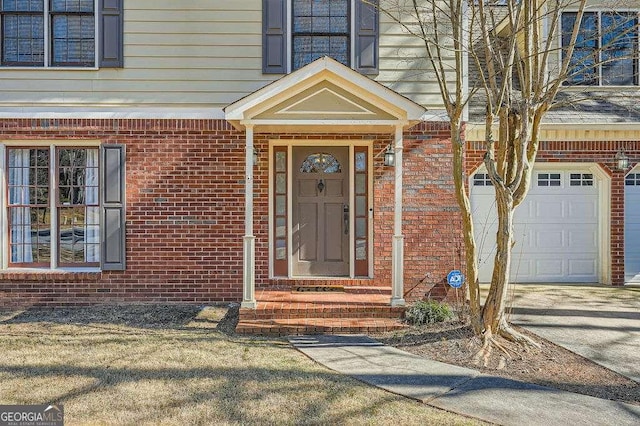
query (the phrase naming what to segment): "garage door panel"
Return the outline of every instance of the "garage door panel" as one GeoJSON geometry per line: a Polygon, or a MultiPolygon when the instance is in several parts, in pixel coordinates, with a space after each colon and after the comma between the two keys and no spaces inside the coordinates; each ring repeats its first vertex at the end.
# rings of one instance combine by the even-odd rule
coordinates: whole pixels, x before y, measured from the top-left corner
{"type": "Polygon", "coordinates": [[[533,229],[532,232],[534,236],[530,253],[554,251],[564,251],[566,244],[566,237],[563,229],[559,229],[557,225],[549,225],[549,229],[533,229]]]}
{"type": "Polygon", "coordinates": [[[572,197],[574,199],[566,201],[568,213],[567,218],[576,223],[597,223],[597,213],[598,211],[597,200],[590,200],[586,201],[578,200],[572,197]]]}
{"type": "Polygon", "coordinates": [[[555,277],[564,275],[565,269],[564,270],[565,263],[562,259],[556,258],[551,259],[537,259],[535,262],[535,269],[536,275],[543,279],[552,279],[555,277]]]}
{"type": "Polygon", "coordinates": [[[597,271],[597,263],[592,259],[573,259],[568,262],[568,270],[567,272],[570,277],[581,277],[592,276],[596,275],[597,271]]]}
{"type": "Polygon", "coordinates": [[[564,203],[551,203],[547,200],[532,199],[529,203],[533,206],[532,210],[536,213],[528,217],[519,217],[517,218],[528,223],[536,223],[541,220],[543,220],[551,222],[561,220],[566,216],[564,203]]]}
{"type": "Polygon", "coordinates": [[[568,236],[568,248],[572,250],[579,251],[596,255],[598,251],[598,238],[596,230],[585,227],[583,228],[573,229],[569,229],[566,231],[568,236]]]}
{"type": "MultiPolygon", "coordinates": [[[[512,279],[517,282],[538,282],[542,281],[565,282],[593,282],[598,280],[599,237],[598,228],[598,190],[596,186],[571,186],[569,177],[572,171],[551,172],[555,175],[561,174],[562,186],[538,186],[535,176],[532,183],[532,187],[525,201],[516,210],[514,216],[514,247],[511,267],[512,279]]],[[[480,266],[480,281],[489,281],[491,277],[495,247],[495,213],[493,188],[481,187],[478,193],[476,187],[472,187],[471,199],[476,227],[476,238],[483,241],[483,246],[479,247],[482,257],[486,259],[489,254],[491,259],[480,266]]]]}

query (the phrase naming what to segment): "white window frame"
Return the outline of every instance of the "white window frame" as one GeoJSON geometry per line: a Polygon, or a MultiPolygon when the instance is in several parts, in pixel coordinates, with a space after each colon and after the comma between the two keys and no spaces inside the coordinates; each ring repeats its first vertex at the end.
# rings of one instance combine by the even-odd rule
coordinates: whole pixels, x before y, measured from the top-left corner
{"type": "MultiPolygon", "coordinates": [[[[293,34],[293,30],[292,26],[293,20],[293,6],[292,4],[293,0],[287,0],[287,53],[287,74],[291,73],[293,69],[292,68],[293,42],[292,38],[293,34]]],[[[350,0],[350,41],[349,39],[350,47],[350,65],[349,67],[353,69],[353,65],[356,59],[354,54],[355,46],[355,36],[354,32],[355,24],[355,0],[350,0]]]]}
{"type": "MultiPolygon", "coordinates": [[[[636,67],[638,74],[636,84],[630,85],[603,85],[601,60],[602,46],[602,36],[600,24],[601,22],[601,14],[615,12],[624,13],[635,13],[637,21],[636,32],[636,44],[640,50],[640,10],[629,8],[601,9],[593,9],[589,8],[583,12],[596,13],[598,20],[598,38],[599,42],[598,55],[598,85],[580,85],[567,82],[563,85],[563,89],[572,88],[578,88],[582,89],[590,87],[607,88],[629,88],[640,87],[640,54],[636,60],[636,67]]],[[[562,64],[563,59],[562,24],[562,15],[565,13],[577,13],[579,9],[571,8],[562,11],[558,17],[560,21],[557,26],[558,50],[558,65],[562,64]]]]}
{"type": "MultiPolygon", "coordinates": [[[[100,272],[100,267],[89,266],[63,267],[58,267],[58,244],[51,241],[51,258],[49,268],[43,267],[9,267],[10,259],[8,223],[8,197],[7,164],[6,160],[7,148],[18,147],[49,148],[50,156],[49,172],[50,176],[50,188],[58,188],[56,153],[58,148],[62,147],[69,148],[91,148],[100,149],[101,142],[97,140],[67,141],[44,141],[22,140],[20,141],[0,141],[0,183],[2,190],[0,190],[0,226],[2,230],[0,234],[0,271],[22,272],[27,273],[51,271],[70,272],[100,272]]],[[[49,202],[49,206],[51,213],[51,235],[58,235],[59,224],[57,215],[58,209],[55,194],[51,194],[49,202]]]]}
{"type": "MultiPolygon", "coordinates": [[[[98,46],[99,40],[99,9],[99,0],[94,0],[94,66],[51,66],[51,31],[50,4],[50,0],[42,0],[44,4],[43,16],[45,17],[44,22],[44,65],[22,66],[0,65],[0,69],[35,70],[49,69],[58,70],[97,70],[99,58],[98,46]]],[[[2,38],[2,23],[0,19],[0,44],[3,43],[2,38]]]]}

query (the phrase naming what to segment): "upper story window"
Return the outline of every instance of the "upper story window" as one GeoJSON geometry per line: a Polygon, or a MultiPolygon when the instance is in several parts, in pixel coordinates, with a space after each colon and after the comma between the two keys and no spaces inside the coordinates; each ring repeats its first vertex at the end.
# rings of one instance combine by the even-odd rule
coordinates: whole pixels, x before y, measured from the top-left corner
{"type": "Polygon", "coordinates": [[[121,67],[123,62],[122,33],[122,0],[0,0],[0,65],[8,67],[121,67]]]}
{"type": "MultiPolygon", "coordinates": [[[[569,67],[569,76],[564,84],[573,85],[627,86],[638,84],[638,13],[632,12],[599,11],[601,12],[584,12],[569,67]]],[[[577,16],[577,12],[567,12],[562,14],[562,34],[563,60],[566,56],[566,47],[570,43],[571,35],[577,16]]]]}
{"type": "Polygon", "coordinates": [[[329,56],[349,67],[350,61],[349,49],[350,43],[350,0],[317,1],[311,0],[293,0],[292,25],[292,66],[294,70],[298,69],[314,60],[324,56],[329,56]]]}
{"type": "Polygon", "coordinates": [[[51,66],[95,66],[95,13],[93,0],[2,0],[2,64],[18,66],[43,66],[47,64],[51,66]]]}
{"type": "Polygon", "coordinates": [[[378,52],[379,14],[374,1],[368,0],[263,0],[263,72],[281,74],[298,69],[323,56],[328,56],[364,74],[376,74],[378,70],[378,52]]]}

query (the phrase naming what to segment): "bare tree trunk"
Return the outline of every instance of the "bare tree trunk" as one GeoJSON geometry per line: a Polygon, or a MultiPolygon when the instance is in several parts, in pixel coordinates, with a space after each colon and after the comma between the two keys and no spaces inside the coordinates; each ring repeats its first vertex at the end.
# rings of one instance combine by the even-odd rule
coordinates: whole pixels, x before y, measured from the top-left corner
{"type": "Polygon", "coordinates": [[[482,325],[480,305],[480,298],[478,278],[478,268],[476,258],[477,249],[475,240],[471,206],[465,184],[464,149],[464,141],[462,137],[462,128],[460,120],[452,120],[451,124],[451,133],[453,156],[453,172],[456,196],[460,211],[462,222],[462,229],[465,252],[465,272],[468,291],[471,322],[474,331],[478,336],[482,331],[482,325]]]}
{"type": "Polygon", "coordinates": [[[484,305],[483,314],[483,323],[486,335],[495,335],[499,334],[499,328],[504,316],[510,272],[511,250],[513,243],[513,218],[514,212],[513,201],[513,197],[509,188],[496,186],[495,190],[498,221],[498,227],[496,237],[496,252],[494,262],[494,266],[490,290],[484,305]]]}

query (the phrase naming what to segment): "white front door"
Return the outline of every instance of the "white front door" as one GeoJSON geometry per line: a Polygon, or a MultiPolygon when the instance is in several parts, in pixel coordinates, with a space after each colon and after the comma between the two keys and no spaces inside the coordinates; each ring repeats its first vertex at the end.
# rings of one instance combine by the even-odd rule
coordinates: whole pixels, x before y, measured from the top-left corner
{"type": "Polygon", "coordinates": [[[640,283],[640,172],[627,174],[625,181],[625,194],[624,198],[625,208],[625,222],[624,226],[625,232],[624,238],[625,254],[625,282],[630,283],[640,283]]]}
{"type": "MultiPolygon", "coordinates": [[[[599,282],[599,219],[598,215],[599,183],[597,176],[583,168],[549,169],[536,165],[532,179],[530,191],[525,200],[516,210],[514,218],[514,233],[515,245],[512,252],[511,279],[515,282],[599,282]]],[[[479,246],[479,278],[481,282],[490,282],[495,252],[496,222],[494,192],[486,173],[481,172],[474,175],[471,184],[471,196],[476,240],[479,246]]]]}

